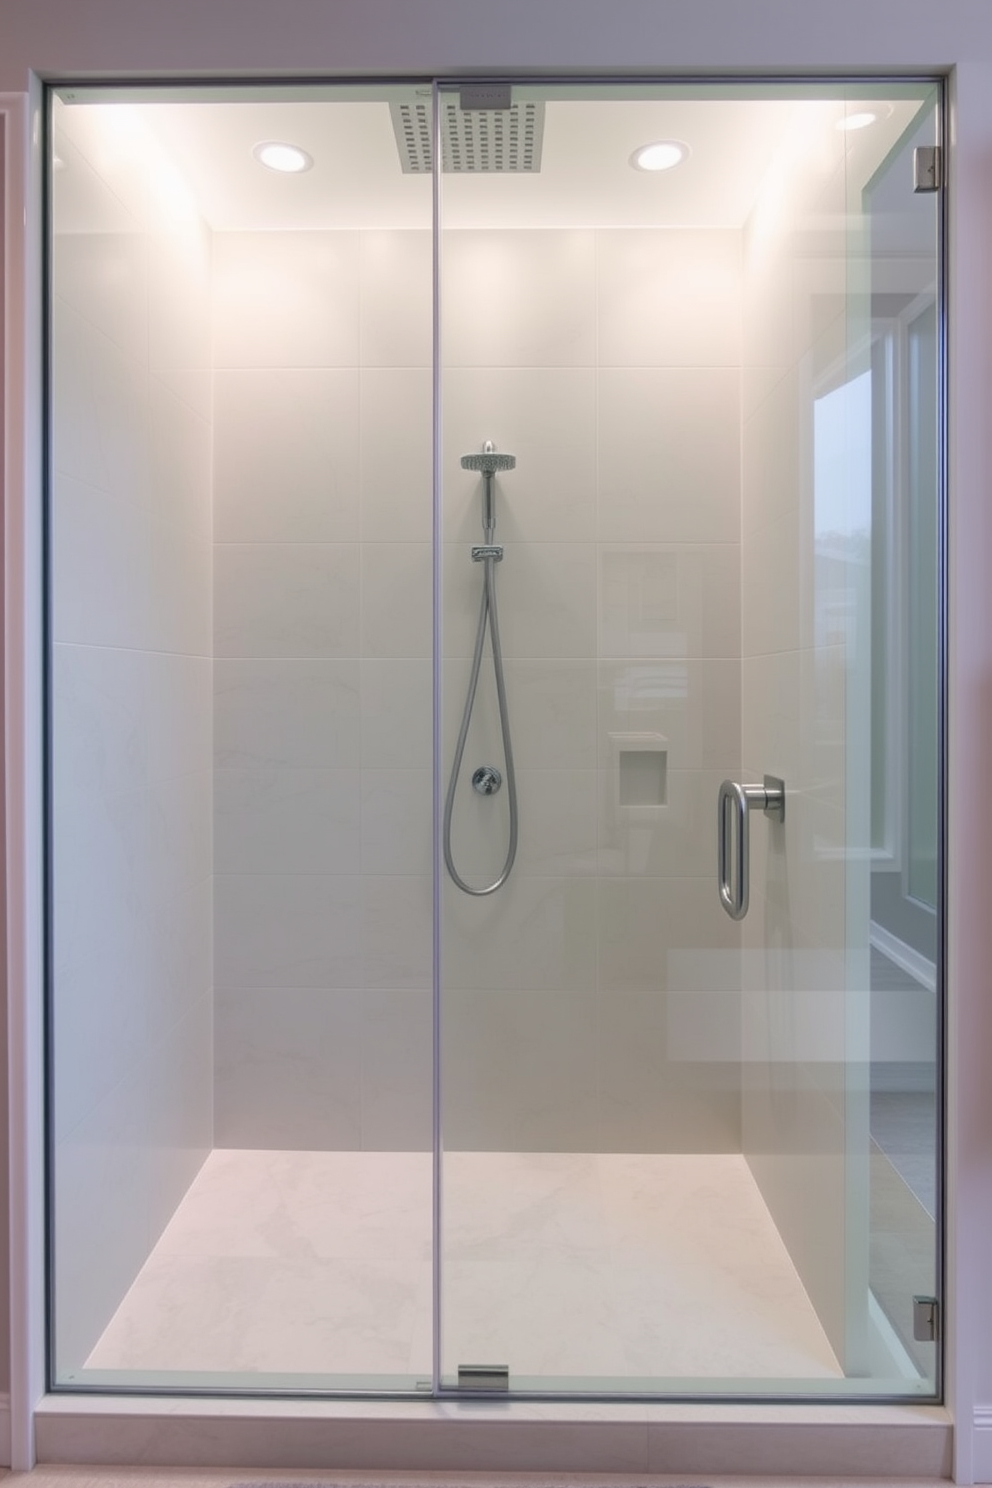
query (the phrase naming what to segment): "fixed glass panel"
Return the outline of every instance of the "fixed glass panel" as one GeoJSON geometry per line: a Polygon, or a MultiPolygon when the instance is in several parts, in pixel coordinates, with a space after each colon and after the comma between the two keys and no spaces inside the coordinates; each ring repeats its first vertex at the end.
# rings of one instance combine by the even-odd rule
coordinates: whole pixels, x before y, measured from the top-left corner
{"type": "Polygon", "coordinates": [[[70,92],[52,103],[51,688],[51,1186],[53,1380],[58,1386],[410,1390],[431,1373],[432,1016],[431,1011],[431,180],[405,170],[392,119],[421,99],[418,87],[70,92]],[[260,160],[266,143],[303,150],[275,157],[281,173],[260,160]]]}
{"type": "Polygon", "coordinates": [[[913,1366],[926,1376],[934,1373],[936,1347],[915,1331],[910,1296],[934,1296],[939,1170],[934,1130],[940,1094],[936,1009],[939,992],[939,707],[939,502],[939,287],[931,196],[905,190],[915,148],[933,143],[934,123],[926,108],[916,128],[908,132],[869,183],[865,195],[871,242],[871,339],[875,390],[873,488],[873,618],[872,673],[880,682],[873,707],[873,786],[877,781],[885,832],[872,843],[871,924],[871,1290],[913,1366]]]}
{"type": "Polygon", "coordinates": [[[931,762],[917,817],[936,844],[937,605],[914,602],[930,665],[899,641],[912,562],[936,596],[937,323],[924,340],[919,295],[937,307],[937,196],[914,194],[913,147],[937,139],[932,88],[873,84],[804,86],[516,86],[499,100],[442,87],[441,308],[442,505],[441,1372],[445,1388],[685,1395],[932,1396],[936,1347],[914,1338],[913,1296],[936,1294],[935,1225],[902,1148],[933,1174],[936,996],[876,907],[883,841],[911,881],[909,792],[891,780],[893,742],[912,734],[912,698],[931,721],[905,758],[931,762]],[[724,913],[717,886],[717,798],[723,780],[749,790],[748,896],[741,920],[724,913]],[[877,327],[895,295],[905,312],[906,377],[890,387],[877,327]],[[785,781],[785,818],[758,805],[766,775],[785,781]]]}

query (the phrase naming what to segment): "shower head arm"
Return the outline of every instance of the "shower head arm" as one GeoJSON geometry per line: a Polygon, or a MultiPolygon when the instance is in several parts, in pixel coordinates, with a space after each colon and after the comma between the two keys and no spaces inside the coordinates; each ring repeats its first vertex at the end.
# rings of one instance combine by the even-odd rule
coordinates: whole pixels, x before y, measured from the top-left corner
{"type": "Polygon", "coordinates": [[[495,529],[494,474],[487,471],[483,473],[484,485],[482,504],[482,524],[486,542],[490,545],[493,540],[495,529]]]}

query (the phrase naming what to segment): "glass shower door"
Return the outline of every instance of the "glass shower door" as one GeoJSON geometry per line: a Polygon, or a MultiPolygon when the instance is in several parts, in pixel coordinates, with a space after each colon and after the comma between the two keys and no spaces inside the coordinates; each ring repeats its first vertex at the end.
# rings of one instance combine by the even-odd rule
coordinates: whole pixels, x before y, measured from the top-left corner
{"type": "Polygon", "coordinates": [[[50,1210],[52,1381],[54,1388],[413,1393],[431,1373],[432,1060],[431,721],[431,178],[412,166],[402,121],[424,101],[418,84],[67,89],[52,101],[50,592],[50,1210]]]}
{"type": "MultiPolygon", "coordinates": [[[[936,1289],[937,904],[920,905],[916,842],[937,843],[937,710],[937,194],[914,191],[914,150],[935,144],[935,90],[922,85],[645,87],[513,86],[502,97],[443,87],[440,280],[442,453],[440,906],[441,1374],[444,1389],[615,1393],[932,1396],[937,1348],[923,1337],[936,1289]],[[747,914],[729,915],[718,888],[718,801],[723,783],[747,791],[747,914]],[[762,811],[765,776],[783,782],[784,811],[762,811]],[[929,644],[907,647],[907,624],[929,644]]],[[[742,909],[740,867],[728,866],[730,908],[742,909]]],[[[729,859],[739,864],[737,822],[727,818],[729,859]]]]}

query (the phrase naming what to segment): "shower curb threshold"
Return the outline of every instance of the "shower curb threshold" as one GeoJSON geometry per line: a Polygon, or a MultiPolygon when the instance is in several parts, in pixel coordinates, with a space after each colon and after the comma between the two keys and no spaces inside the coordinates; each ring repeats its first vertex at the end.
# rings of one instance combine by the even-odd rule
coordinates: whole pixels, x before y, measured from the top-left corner
{"type": "Polygon", "coordinates": [[[945,1407],[914,1404],[813,1404],[392,1401],[231,1399],[49,1395],[40,1402],[35,1419],[38,1464],[142,1465],[155,1467],[310,1469],[329,1471],[624,1474],[803,1475],[893,1479],[950,1477],[953,1424],[945,1407]]]}

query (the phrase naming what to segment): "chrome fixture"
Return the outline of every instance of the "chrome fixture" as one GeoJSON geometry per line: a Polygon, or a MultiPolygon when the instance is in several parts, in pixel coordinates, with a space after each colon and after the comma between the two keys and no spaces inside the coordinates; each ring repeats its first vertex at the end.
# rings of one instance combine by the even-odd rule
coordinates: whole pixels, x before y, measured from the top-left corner
{"type": "Polygon", "coordinates": [[[495,766],[484,766],[477,767],[472,776],[472,786],[477,793],[484,796],[488,796],[498,792],[502,784],[502,774],[495,766]]]}
{"type": "Polygon", "coordinates": [[[457,1371],[457,1387],[462,1390],[507,1391],[509,1387],[509,1367],[504,1365],[459,1364],[457,1371]]]}
{"type": "MultiPolygon", "coordinates": [[[[461,456],[462,469],[482,473],[484,480],[482,525],[487,546],[492,547],[495,521],[493,478],[497,474],[514,469],[516,464],[515,456],[498,452],[491,440],[486,440],[481,453],[461,456]]],[[[502,549],[495,550],[490,554],[482,547],[472,549],[473,561],[484,561],[487,557],[492,556],[498,560],[502,558],[502,549]]]]}
{"type": "Polygon", "coordinates": [[[749,907],[749,819],[751,810],[757,807],[782,823],[785,815],[785,791],[784,780],[765,774],[762,785],[744,785],[728,780],[723,781],[719,789],[718,804],[718,876],[720,900],[727,914],[734,920],[744,919],[749,907]],[[737,820],[736,847],[732,863],[730,842],[734,815],[737,820]]]}
{"type": "MultiPolygon", "coordinates": [[[[465,893],[478,897],[490,894],[499,889],[509,876],[516,854],[518,831],[517,795],[496,602],[495,563],[503,559],[503,548],[492,541],[495,531],[494,480],[496,473],[512,470],[516,464],[515,456],[498,452],[491,441],[486,441],[481,452],[462,456],[461,468],[482,474],[484,482],[482,520],[485,544],[472,548],[472,561],[485,564],[480,614],[468,689],[446,794],[443,827],[443,848],[446,867],[453,882],[465,893]],[[492,883],[482,888],[471,887],[459,874],[454,864],[451,845],[451,828],[455,796],[474,705],[487,630],[490,636],[508,795],[509,823],[509,843],[502,871],[492,883]]],[[[495,767],[482,765],[472,775],[472,787],[481,795],[493,795],[500,789],[503,777],[495,767]]]]}
{"type": "Polygon", "coordinates": [[[913,157],[914,193],[928,193],[938,191],[943,183],[943,162],[941,146],[916,146],[913,157]]]}
{"type": "MultiPolygon", "coordinates": [[[[443,173],[539,173],[541,168],[545,109],[544,100],[512,101],[512,88],[503,83],[465,84],[457,97],[446,95],[439,102],[442,167],[443,173]]],[[[433,159],[433,115],[430,97],[410,102],[391,102],[389,108],[402,174],[431,174],[433,159]]]]}

